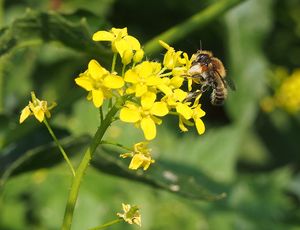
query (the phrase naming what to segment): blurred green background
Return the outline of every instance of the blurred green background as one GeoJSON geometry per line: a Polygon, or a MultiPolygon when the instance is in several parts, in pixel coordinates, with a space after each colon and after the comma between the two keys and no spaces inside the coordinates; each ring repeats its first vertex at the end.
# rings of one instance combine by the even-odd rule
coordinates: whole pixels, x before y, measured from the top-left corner
{"type": "MultiPolygon", "coordinates": [[[[111,61],[108,49],[91,41],[91,34],[96,31],[118,27],[128,27],[129,33],[139,39],[144,46],[152,38],[194,15],[220,2],[235,6],[208,20],[185,37],[171,44],[177,50],[184,50],[190,55],[200,48],[200,40],[203,49],[210,50],[224,62],[229,76],[235,83],[237,90],[229,93],[229,97],[224,107],[215,107],[210,104],[208,95],[204,96],[202,102],[206,115],[203,120],[206,125],[206,133],[199,137],[193,129],[184,134],[180,133],[176,118],[168,117],[159,128],[157,137],[151,145],[156,163],[146,172],[127,171],[128,162],[118,158],[121,149],[104,147],[98,151],[92,164],[84,178],[75,212],[73,230],[80,230],[96,226],[114,219],[116,212],[121,211],[121,202],[139,205],[141,209],[143,229],[213,229],[250,229],[300,229],[300,176],[299,172],[300,150],[300,113],[291,114],[281,109],[265,112],[261,108],[261,100],[277,91],[273,80],[279,67],[289,74],[300,66],[300,0],[279,1],[271,0],[221,1],[171,0],[133,1],[111,0],[0,0],[0,117],[0,171],[1,175],[0,220],[0,229],[7,230],[42,229],[59,229],[62,221],[71,179],[71,175],[58,150],[54,145],[45,127],[30,118],[23,125],[18,124],[19,114],[30,98],[30,91],[34,90],[39,98],[58,102],[50,122],[74,162],[78,162],[83,151],[99,124],[97,109],[85,100],[85,92],[74,84],[74,78],[86,69],[88,61],[93,57],[108,67],[111,61]]],[[[105,139],[117,141],[129,146],[142,139],[141,131],[118,121],[106,134],[105,139]]],[[[163,56],[162,52],[145,54],[149,60],[161,60],[163,56]]],[[[121,223],[113,226],[109,229],[134,229],[138,227],[121,223]]]]}

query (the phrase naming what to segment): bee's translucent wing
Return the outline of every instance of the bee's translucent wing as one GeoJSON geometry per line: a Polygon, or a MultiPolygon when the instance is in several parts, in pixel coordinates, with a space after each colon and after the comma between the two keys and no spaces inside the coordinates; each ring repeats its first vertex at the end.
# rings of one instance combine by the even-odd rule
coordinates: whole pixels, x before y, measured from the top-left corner
{"type": "Polygon", "coordinates": [[[229,77],[227,75],[226,79],[222,77],[218,71],[216,71],[219,76],[223,82],[226,87],[228,88],[228,85],[230,89],[234,91],[236,90],[236,87],[233,80],[229,77]]]}
{"type": "Polygon", "coordinates": [[[231,79],[233,78],[226,77],[226,82],[230,89],[232,89],[234,92],[236,89],[236,87],[233,80],[231,79]]]}

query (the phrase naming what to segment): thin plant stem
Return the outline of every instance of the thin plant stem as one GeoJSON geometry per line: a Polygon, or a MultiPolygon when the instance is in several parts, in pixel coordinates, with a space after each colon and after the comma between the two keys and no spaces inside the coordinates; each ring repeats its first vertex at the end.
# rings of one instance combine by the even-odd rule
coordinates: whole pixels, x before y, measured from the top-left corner
{"type": "Polygon", "coordinates": [[[126,65],[124,64],[123,63],[122,70],[122,76],[124,77],[126,65]]]}
{"type": "Polygon", "coordinates": [[[71,171],[73,175],[74,178],[76,176],[75,171],[73,166],[66,153],[56,137],[52,129],[48,123],[46,118],[45,117],[43,121],[48,130],[54,141],[58,147],[63,156],[71,171]]]}
{"type": "Polygon", "coordinates": [[[103,137],[106,131],[111,124],[112,121],[116,113],[118,112],[119,108],[118,102],[116,102],[116,103],[107,114],[94,136],[90,145],[84,154],[84,155],[76,171],[75,177],[73,177],[66,207],[65,212],[64,218],[62,226],[62,230],[70,230],[73,218],[74,210],[78,195],[82,179],[89,165],[95,151],[99,144],[100,144],[103,137]]]}
{"type": "Polygon", "coordinates": [[[162,40],[167,43],[172,44],[187,37],[196,30],[198,30],[217,18],[228,10],[245,0],[223,0],[221,1],[217,1],[213,4],[205,9],[194,15],[185,21],[171,28],[147,42],[144,48],[145,53],[152,54],[160,53],[163,48],[157,41],[162,40]]]}
{"type": "Polygon", "coordinates": [[[121,144],[114,142],[107,141],[103,140],[102,142],[101,140],[101,144],[111,145],[116,146],[128,151],[133,151],[133,149],[125,146],[121,144]]]}
{"type": "Polygon", "coordinates": [[[111,71],[112,72],[116,71],[115,70],[115,68],[117,57],[117,53],[114,53],[112,62],[111,71]]]}
{"type": "MultiPolygon", "coordinates": [[[[1,114],[4,110],[4,90],[5,88],[4,83],[5,85],[4,80],[5,75],[4,72],[4,63],[5,61],[3,57],[1,57],[0,62],[0,112],[1,114]]],[[[4,11],[3,9],[4,5],[4,0],[0,0],[0,27],[4,26],[3,25],[4,11]]]]}
{"type": "Polygon", "coordinates": [[[99,108],[100,117],[100,121],[102,125],[102,123],[104,118],[102,106],[99,108]]]}
{"type": "Polygon", "coordinates": [[[110,226],[123,221],[123,219],[121,218],[114,220],[104,224],[103,225],[88,229],[91,230],[98,230],[103,229],[110,226]]]}

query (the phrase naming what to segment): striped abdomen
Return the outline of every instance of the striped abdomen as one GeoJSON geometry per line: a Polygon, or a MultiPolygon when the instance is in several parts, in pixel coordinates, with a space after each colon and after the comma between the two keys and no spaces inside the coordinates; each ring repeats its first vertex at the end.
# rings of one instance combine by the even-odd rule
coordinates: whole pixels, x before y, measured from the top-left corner
{"type": "Polygon", "coordinates": [[[224,102],[227,96],[227,89],[224,83],[220,78],[216,78],[214,84],[213,90],[211,96],[211,103],[214,105],[223,105],[224,102]]]}

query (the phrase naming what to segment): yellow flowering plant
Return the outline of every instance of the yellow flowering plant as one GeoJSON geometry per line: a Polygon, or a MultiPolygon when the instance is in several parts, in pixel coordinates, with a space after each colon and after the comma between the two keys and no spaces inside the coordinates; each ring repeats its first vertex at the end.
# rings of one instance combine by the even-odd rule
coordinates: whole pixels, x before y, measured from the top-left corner
{"type": "MultiPolygon", "coordinates": [[[[47,101],[39,100],[32,92],[32,101],[21,111],[20,123],[33,114],[40,122],[44,122],[67,162],[73,175],[73,179],[64,218],[62,229],[70,229],[72,221],[74,209],[77,199],[80,183],[97,147],[101,144],[114,144],[102,140],[105,133],[116,119],[126,123],[131,123],[141,129],[145,140],[142,140],[131,148],[126,147],[119,143],[115,145],[126,149],[126,153],[121,154],[120,158],[131,158],[129,165],[129,170],[137,170],[141,168],[146,171],[155,161],[148,146],[150,141],[157,137],[157,126],[162,124],[167,115],[174,115],[178,117],[179,129],[184,132],[188,131],[187,126],[196,126],[197,134],[204,134],[205,126],[202,120],[205,113],[201,108],[200,95],[192,102],[187,100],[188,95],[192,88],[192,82],[186,78],[193,59],[188,57],[187,53],[177,50],[161,40],[160,44],[167,50],[162,62],[148,60],[144,60],[144,52],[138,39],[128,34],[127,28],[113,28],[109,31],[99,31],[93,34],[92,40],[99,42],[109,42],[113,55],[111,67],[109,70],[95,59],[90,60],[86,70],[79,74],[74,80],[77,85],[87,91],[87,100],[92,102],[99,111],[100,115],[100,125],[76,170],[73,166],[67,155],[59,143],[46,118],[50,118],[50,111],[55,105],[47,106],[47,101]],[[122,67],[116,64],[122,62],[122,67]],[[118,63],[117,58],[122,59],[118,63]],[[184,84],[187,79],[188,84],[184,84]]],[[[103,225],[105,227],[123,220],[127,223],[141,225],[141,217],[137,207],[123,204],[124,214],[118,214],[119,219],[103,225]]]]}
{"type": "Polygon", "coordinates": [[[276,108],[282,109],[291,114],[295,114],[299,113],[300,109],[300,69],[296,69],[289,75],[287,71],[283,68],[278,68],[275,72],[274,76],[278,82],[274,88],[274,95],[266,97],[261,101],[261,106],[264,111],[270,112],[276,108]]]}

